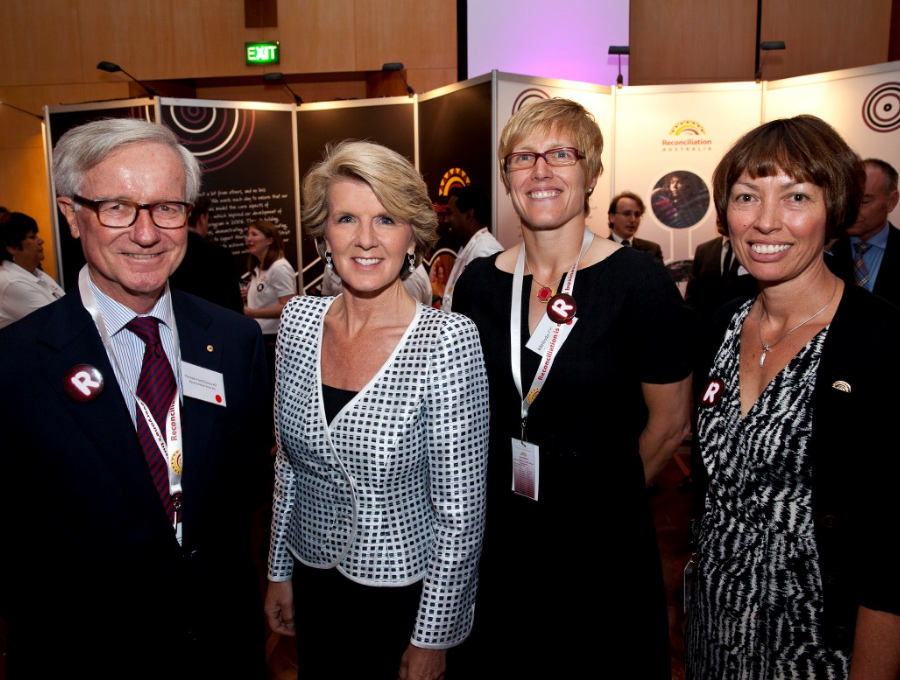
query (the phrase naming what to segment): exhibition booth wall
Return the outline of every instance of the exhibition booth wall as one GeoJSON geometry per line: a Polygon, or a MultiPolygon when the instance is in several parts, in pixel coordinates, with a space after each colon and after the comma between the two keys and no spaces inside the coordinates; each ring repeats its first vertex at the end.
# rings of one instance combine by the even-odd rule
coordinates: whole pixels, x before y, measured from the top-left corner
{"type": "MultiPolygon", "coordinates": [[[[203,192],[215,201],[210,232],[215,240],[232,251],[242,272],[246,266],[244,236],[248,222],[261,218],[276,222],[285,238],[289,259],[299,273],[303,291],[316,292],[323,266],[313,244],[300,237],[300,180],[329,142],[350,138],[378,141],[411,159],[424,175],[439,215],[443,217],[449,192],[456,185],[478,185],[492,196],[494,233],[506,248],[520,239],[519,225],[500,178],[496,152],[500,132],[514,112],[536,98],[565,97],[578,101],[593,113],[604,134],[603,172],[593,195],[588,226],[602,237],[608,234],[606,214],[610,197],[626,189],[641,195],[648,207],[638,235],[661,244],[668,269],[682,283],[697,245],[716,236],[711,190],[712,170],[737,137],[762,122],[811,112],[832,124],[861,156],[882,158],[896,167],[900,165],[900,61],[777,81],[619,88],[495,72],[416,96],[295,105],[163,98],[45,107],[45,144],[48,169],[54,144],[66,130],[95,118],[125,116],[156,120],[170,127],[204,165],[203,192]]],[[[56,264],[64,289],[72,286],[84,259],[55,207],[56,264]]],[[[452,252],[433,253],[426,266],[437,257],[452,257],[452,252]]]]}

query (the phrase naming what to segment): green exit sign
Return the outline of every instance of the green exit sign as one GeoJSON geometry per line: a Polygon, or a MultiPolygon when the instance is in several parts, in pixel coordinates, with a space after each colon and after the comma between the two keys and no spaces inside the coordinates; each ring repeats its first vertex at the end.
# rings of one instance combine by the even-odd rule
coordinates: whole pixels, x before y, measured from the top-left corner
{"type": "Polygon", "coordinates": [[[279,41],[273,42],[251,43],[245,43],[246,65],[263,64],[280,64],[279,47],[279,41]]]}

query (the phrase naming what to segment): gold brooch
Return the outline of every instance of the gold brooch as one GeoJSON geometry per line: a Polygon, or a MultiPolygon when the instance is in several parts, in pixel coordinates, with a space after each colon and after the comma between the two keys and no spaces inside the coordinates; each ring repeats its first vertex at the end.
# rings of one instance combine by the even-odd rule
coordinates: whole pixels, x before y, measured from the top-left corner
{"type": "Polygon", "coordinates": [[[837,380],[832,384],[832,388],[842,392],[849,393],[851,392],[851,386],[846,382],[841,380],[837,380]]]}

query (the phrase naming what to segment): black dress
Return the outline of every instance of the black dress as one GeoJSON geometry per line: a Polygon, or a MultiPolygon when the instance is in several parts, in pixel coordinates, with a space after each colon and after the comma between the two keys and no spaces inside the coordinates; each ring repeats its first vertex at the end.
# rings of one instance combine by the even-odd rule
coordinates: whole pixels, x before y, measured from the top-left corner
{"type": "MultiPolygon", "coordinates": [[[[509,322],[513,276],[496,268],[496,255],[471,262],[454,290],[454,310],[473,318],[479,330],[489,377],[491,410],[491,440],[489,460],[487,522],[473,638],[464,645],[464,663],[476,662],[465,677],[488,677],[491,671],[511,678],[594,677],[614,659],[627,666],[629,678],[670,678],[667,613],[656,538],[646,494],[637,439],[647,420],[640,383],[674,383],[690,375],[687,311],[670,276],[650,255],[623,248],[601,262],[578,271],[574,289],[578,320],[557,356],[541,392],[528,411],[527,439],[540,447],[538,502],[512,493],[511,439],[520,436],[520,399],[511,373],[509,322]]],[[[522,304],[522,383],[526,391],[538,367],[539,355],[525,348],[531,276],[525,277],[522,304]]]]}

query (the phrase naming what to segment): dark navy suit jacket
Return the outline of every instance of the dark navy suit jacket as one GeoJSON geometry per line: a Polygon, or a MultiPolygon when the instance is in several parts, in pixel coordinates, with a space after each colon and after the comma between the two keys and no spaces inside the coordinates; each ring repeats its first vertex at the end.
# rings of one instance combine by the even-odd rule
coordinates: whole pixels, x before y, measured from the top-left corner
{"type": "MultiPolygon", "coordinates": [[[[643,239],[636,237],[631,238],[633,248],[638,251],[651,253],[656,260],[662,264],[664,264],[664,260],[662,250],[660,244],[650,240],[643,239]]],[[[609,240],[615,240],[610,233],[609,240]]]]}
{"type": "Polygon", "coordinates": [[[8,656],[9,677],[88,673],[92,677],[265,677],[264,637],[259,588],[250,547],[249,522],[254,505],[259,505],[271,429],[264,350],[258,325],[251,320],[176,290],[171,293],[183,360],[223,374],[227,407],[185,397],[182,410],[184,461],[183,547],[178,545],[152,481],[131,418],[100,337],[76,290],[0,332],[0,428],[4,432],[0,457],[0,539],[5,551],[0,563],[0,613],[9,623],[8,656]],[[103,391],[92,401],[80,402],[69,397],[62,386],[67,375],[78,364],[94,365],[106,379],[103,391]]]}
{"type": "MultiPolygon", "coordinates": [[[[900,306],[900,231],[893,225],[889,223],[888,241],[885,251],[872,292],[880,296],[895,305],[900,306]]],[[[826,256],[826,261],[831,271],[851,285],[855,285],[853,266],[853,255],[849,236],[845,236],[837,241],[831,249],[832,256],[826,256]]]]}

